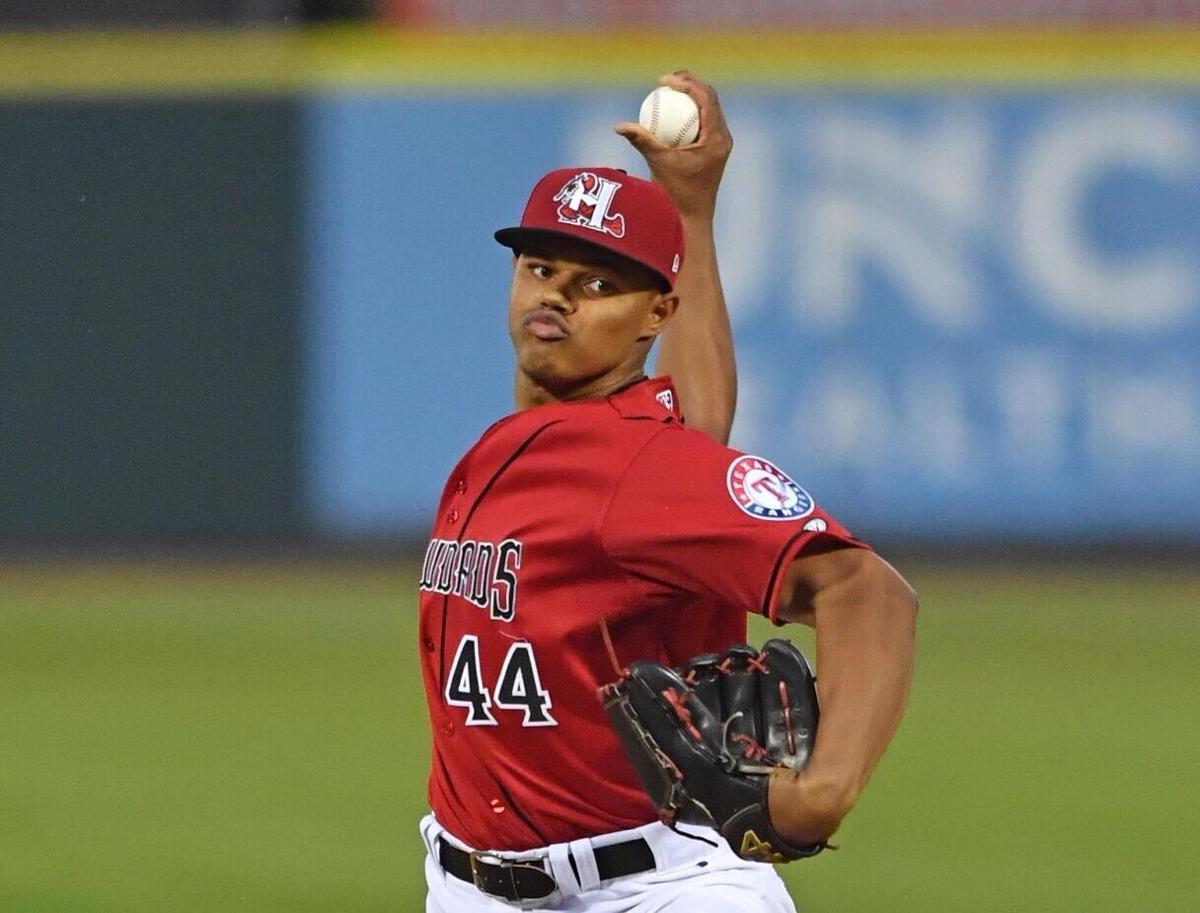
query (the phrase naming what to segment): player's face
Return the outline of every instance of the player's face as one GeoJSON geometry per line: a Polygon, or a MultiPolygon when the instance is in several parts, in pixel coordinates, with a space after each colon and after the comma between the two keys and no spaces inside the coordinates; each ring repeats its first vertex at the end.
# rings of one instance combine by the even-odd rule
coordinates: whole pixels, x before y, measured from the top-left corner
{"type": "Polygon", "coordinates": [[[660,291],[654,275],[640,265],[587,244],[564,239],[544,243],[517,256],[509,309],[509,327],[516,353],[518,401],[521,406],[556,400],[582,399],[604,395],[641,375],[650,346],[675,311],[677,296],[660,291]]]}

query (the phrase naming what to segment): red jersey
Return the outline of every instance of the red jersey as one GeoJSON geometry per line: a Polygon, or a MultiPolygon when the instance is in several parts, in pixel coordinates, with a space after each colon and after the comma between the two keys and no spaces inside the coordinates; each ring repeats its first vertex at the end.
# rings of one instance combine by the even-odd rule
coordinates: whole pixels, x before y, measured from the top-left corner
{"type": "Polygon", "coordinates": [[[433,736],[429,802],[440,823],[466,844],[479,848],[522,850],[642,825],[656,819],[595,693],[616,675],[600,629],[604,619],[621,664],[644,658],[678,666],[699,652],[718,652],[746,638],[746,611],[772,616],[786,566],[817,537],[860,545],[784,473],[765,460],[733,451],[682,425],[670,382],[645,380],[607,398],[531,408],[495,423],[462,459],[447,482],[421,572],[420,621],[421,658],[433,736]]]}

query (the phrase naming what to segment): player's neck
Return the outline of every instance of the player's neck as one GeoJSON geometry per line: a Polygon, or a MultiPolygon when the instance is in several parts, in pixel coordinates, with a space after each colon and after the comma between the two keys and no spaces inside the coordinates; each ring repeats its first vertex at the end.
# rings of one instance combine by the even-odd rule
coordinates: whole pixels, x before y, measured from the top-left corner
{"type": "Polygon", "coordinates": [[[517,411],[553,404],[598,399],[613,395],[647,378],[644,369],[640,365],[635,371],[623,373],[617,376],[603,376],[573,387],[559,388],[543,385],[536,380],[518,371],[515,380],[515,401],[517,411]]]}

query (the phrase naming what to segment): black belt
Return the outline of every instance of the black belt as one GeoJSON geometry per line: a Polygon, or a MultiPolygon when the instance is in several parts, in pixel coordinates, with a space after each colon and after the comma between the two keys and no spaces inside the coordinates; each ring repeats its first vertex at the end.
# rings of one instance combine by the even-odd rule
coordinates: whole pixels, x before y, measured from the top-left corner
{"type": "MultiPolygon", "coordinates": [[[[472,884],[482,892],[507,901],[538,900],[550,897],[558,886],[546,867],[545,856],[513,860],[502,858],[492,853],[461,850],[439,835],[437,839],[439,860],[443,870],[461,880],[472,884]]],[[[593,848],[599,880],[604,881],[655,869],[656,862],[647,841],[640,837],[625,842],[593,848]]],[[[578,868],[572,855],[567,857],[578,879],[578,868]]]]}

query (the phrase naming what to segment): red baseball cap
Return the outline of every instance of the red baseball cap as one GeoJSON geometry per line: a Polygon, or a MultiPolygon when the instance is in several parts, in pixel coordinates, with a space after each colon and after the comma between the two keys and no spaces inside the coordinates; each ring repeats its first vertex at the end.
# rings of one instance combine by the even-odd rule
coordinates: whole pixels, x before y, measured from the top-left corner
{"type": "Polygon", "coordinates": [[[564,236],[590,243],[646,266],[673,288],[684,254],[682,222],[665,189],[652,182],[634,177],[619,169],[586,166],[554,170],[541,178],[532,191],[519,227],[504,228],[495,232],[496,241],[518,252],[525,243],[540,238],[564,236]]]}

